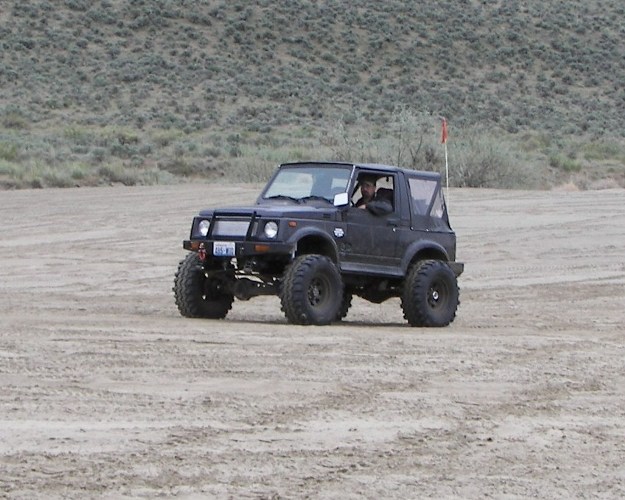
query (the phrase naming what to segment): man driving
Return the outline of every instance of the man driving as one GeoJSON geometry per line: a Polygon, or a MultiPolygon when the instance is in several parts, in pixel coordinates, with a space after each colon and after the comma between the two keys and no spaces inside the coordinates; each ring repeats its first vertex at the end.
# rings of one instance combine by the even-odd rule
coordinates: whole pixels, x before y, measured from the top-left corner
{"type": "Polygon", "coordinates": [[[376,186],[377,178],[372,175],[364,175],[359,179],[360,185],[361,198],[357,202],[355,206],[362,209],[365,209],[367,204],[368,203],[373,200],[376,192],[376,186]]]}

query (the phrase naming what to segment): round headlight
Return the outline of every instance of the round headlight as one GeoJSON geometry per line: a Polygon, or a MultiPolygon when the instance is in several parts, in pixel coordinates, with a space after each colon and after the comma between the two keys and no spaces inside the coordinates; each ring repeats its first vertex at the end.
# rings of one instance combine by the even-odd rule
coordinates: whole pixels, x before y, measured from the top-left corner
{"type": "Polygon", "coordinates": [[[205,237],[208,233],[210,225],[210,221],[208,220],[201,220],[199,224],[198,225],[198,229],[200,234],[205,237]]]}
{"type": "Polygon", "coordinates": [[[266,237],[272,239],[276,237],[278,232],[278,226],[276,222],[272,221],[265,223],[264,229],[264,233],[266,237]]]}

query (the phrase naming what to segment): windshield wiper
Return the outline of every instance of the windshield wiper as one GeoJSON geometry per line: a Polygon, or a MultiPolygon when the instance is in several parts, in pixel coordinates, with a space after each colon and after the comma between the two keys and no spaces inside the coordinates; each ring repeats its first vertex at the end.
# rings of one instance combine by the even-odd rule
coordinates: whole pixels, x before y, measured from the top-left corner
{"type": "Polygon", "coordinates": [[[268,197],[264,198],[267,200],[274,199],[280,199],[289,200],[299,204],[301,202],[300,199],[285,195],[275,195],[273,196],[268,197]]]}
{"type": "Polygon", "coordinates": [[[301,198],[302,203],[303,202],[313,200],[322,200],[328,203],[333,203],[332,201],[322,196],[314,195],[310,195],[312,196],[308,196],[301,198]]]}

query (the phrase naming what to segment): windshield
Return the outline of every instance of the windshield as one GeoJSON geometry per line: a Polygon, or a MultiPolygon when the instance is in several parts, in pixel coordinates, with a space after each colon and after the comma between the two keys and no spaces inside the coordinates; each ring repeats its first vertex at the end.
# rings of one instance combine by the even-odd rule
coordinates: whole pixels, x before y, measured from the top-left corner
{"type": "Polygon", "coordinates": [[[281,168],[266,189],[263,199],[280,198],[297,200],[310,199],[325,199],[331,203],[337,193],[346,192],[352,168],[348,166],[294,166],[281,168]]]}

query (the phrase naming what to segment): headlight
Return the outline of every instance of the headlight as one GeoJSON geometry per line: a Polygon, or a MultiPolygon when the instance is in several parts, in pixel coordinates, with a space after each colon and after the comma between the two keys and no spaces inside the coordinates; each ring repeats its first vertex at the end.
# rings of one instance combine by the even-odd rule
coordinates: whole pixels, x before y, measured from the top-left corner
{"type": "Polygon", "coordinates": [[[272,239],[276,237],[278,232],[278,226],[276,222],[272,221],[265,223],[264,229],[264,233],[267,238],[272,239]]]}
{"type": "Polygon", "coordinates": [[[208,233],[210,226],[210,221],[208,220],[201,220],[198,225],[198,230],[200,234],[204,237],[206,237],[208,233]]]}

